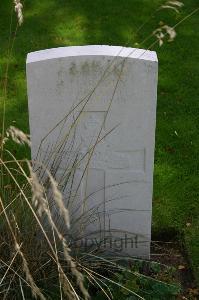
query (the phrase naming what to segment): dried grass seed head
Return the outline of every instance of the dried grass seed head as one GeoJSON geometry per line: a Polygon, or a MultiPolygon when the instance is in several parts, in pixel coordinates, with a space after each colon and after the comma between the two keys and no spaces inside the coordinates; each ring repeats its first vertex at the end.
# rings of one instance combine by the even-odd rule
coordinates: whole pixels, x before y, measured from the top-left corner
{"type": "Polygon", "coordinates": [[[37,212],[39,216],[43,216],[41,215],[48,210],[47,201],[45,197],[44,196],[44,189],[42,185],[43,184],[40,184],[39,180],[36,174],[33,170],[29,162],[28,161],[28,165],[30,173],[30,179],[29,181],[31,186],[32,194],[32,202],[33,206],[37,209],[37,212]]]}
{"type": "Polygon", "coordinates": [[[68,228],[70,228],[70,223],[69,212],[67,208],[65,207],[62,194],[61,193],[58,188],[58,184],[57,183],[50,173],[49,172],[49,177],[51,184],[53,195],[54,200],[59,210],[60,214],[61,215],[63,216],[65,223],[68,228]]]}
{"type": "Polygon", "coordinates": [[[19,252],[20,255],[22,259],[23,268],[24,274],[25,272],[27,282],[29,283],[31,287],[31,291],[34,298],[37,299],[38,297],[42,300],[46,300],[46,299],[39,288],[38,287],[35,282],[30,272],[30,270],[28,266],[28,263],[18,243],[16,241],[15,243],[15,248],[17,252],[19,252]]]}
{"type": "Polygon", "coordinates": [[[20,0],[14,0],[14,5],[15,11],[17,15],[19,25],[21,26],[23,22],[23,11],[22,13],[23,6],[20,0]]]}
{"type": "Polygon", "coordinates": [[[30,140],[30,136],[29,135],[24,133],[24,132],[13,126],[10,126],[6,132],[7,138],[9,137],[13,138],[11,139],[18,144],[28,144],[26,145],[31,146],[30,140]]]}
{"type": "Polygon", "coordinates": [[[169,9],[173,10],[177,13],[180,13],[178,8],[180,8],[184,6],[184,4],[182,2],[178,1],[167,1],[165,4],[160,7],[160,9],[169,9]]]}
{"type": "Polygon", "coordinates": [[[159,43],[159,46],[162,46],[164,42],[165,37],[168,35],[168,42],[172,42],[175,38],[177,34],[174,28],[169,26],[165,24],[158,28],[154,31],[153,30],[153,35],[156,37],[159,43]]]}

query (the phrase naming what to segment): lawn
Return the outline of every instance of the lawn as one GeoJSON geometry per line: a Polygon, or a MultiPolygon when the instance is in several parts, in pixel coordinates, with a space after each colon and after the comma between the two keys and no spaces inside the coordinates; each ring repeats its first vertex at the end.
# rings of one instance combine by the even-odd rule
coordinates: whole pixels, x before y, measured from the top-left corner
{"type": "MultiPolygon", "coordinates": [[[[155,162],[153,209],[153,232],[155,238],[159,236],[169,237],[177,233],[176,237],[184,245],[196,276],[199,282],[199,221],[198,217],[199,203],[199,102],[197,97],[199,93],[199,80],[198,76],[199,60],[198,42],[199,38],[199,11],[177,27],[177,39],[172,43],[165,43],[160,49],[157,44],[152,49],[157,51],[159,62],[159,78],[155,162]]],[[[136,31],[149,17],[163,1],[155,0],[66,0],[27,0],[24,5],[25,20],[23,26],[17,32],[13,51],[10,58],[11,62],[8,77],[8,96],[6,102],[6,126],[13,125],[28,132],[28,113],[25,74],[25,62],[27,53],[38,50],[53,47],[92,44],[125,45],[133,47],[135,44],[142,48],[147,48],[153,40],[141,43],[158,25],[161,20],[172,26],[197,8],[198,0],[184,0],[185,5],[180,15],[176,15],[175,11],[167,10],[157,12],[137,34],[136,31]]],[[[9,31],[12,1],[1,0],[0,9],[0,78],[3,79],[7,57],[9,31]]],[[[13,149],[18,158],[24,157],[27,152],[13,149]]],[[[2,92],[0,92],[0,109],[2,113],[2,92]]],[[[12,23],[16,22],[14,14],[12,23]]],[[[11,36],[15,36],[14,28],[11,36]]]]}

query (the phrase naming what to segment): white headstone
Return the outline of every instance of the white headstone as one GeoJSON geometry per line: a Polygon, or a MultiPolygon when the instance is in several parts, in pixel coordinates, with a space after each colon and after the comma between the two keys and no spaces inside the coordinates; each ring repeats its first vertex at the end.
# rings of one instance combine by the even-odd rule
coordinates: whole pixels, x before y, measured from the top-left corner
{"type": "MultiPolygon", "coordinates": [[[[153,173],[156,111],[157,75],[158,66],[156,53],[152,51],[111,46],[84,46],[80,47],[64,47],[39,51],[28,54],[27,61],[27,73],[30,129],[32,144],[32,158],[45,162],[52,160],[48,166],[52,164],[54,152],[58,151],[60,156],[54,165],[58,162],[58,169],[55,176],[61,176],[71,163],[76,152],[83,161],[77,165],[72,187],[79,188],[76,203],[76,215],[87,209],[87,220],[91,223],[87,226],[78,226],[88,235],[83,242],[88,243],[98,241],[99,233],[95,233],[93,240],[90,233],[100,231],[100,238],[103,234],[103,247],[112,249],[140,257],[149,257],[150,253],[152,203],[153,173]],[[67,135],[67,145],[60,150],[59,146],[67,135]],[[85,155],[89,149],[92,156],[87,164],[89,155],[85,155]],[[55,128],[54,127],[60,120],[64,120],[55,128]],[[75,125],[71,129],[71,124],[75,125]]],[[[66,199],[70,193],[68,186],[64,191],[66,199]]]]}

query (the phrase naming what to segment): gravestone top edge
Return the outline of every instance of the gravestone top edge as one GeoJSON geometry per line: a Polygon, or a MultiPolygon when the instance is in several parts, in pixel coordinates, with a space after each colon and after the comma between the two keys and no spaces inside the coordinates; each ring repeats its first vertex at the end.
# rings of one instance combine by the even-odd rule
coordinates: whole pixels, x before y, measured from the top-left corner
{"type": "Polygon", "coordinates": [[[137,48],[133,48],[118,46],[96,45],[90,45],[86,46],[79,46],[61,47],[42,50],[28,53],[26,63],[28,64],[36,62],[67,57],[86,56],[102,56],[119,57],[123,58],[127,57],[137,59],[155,62],[158,62],[157,55],[155,51],[146,50],[137,48]]]}

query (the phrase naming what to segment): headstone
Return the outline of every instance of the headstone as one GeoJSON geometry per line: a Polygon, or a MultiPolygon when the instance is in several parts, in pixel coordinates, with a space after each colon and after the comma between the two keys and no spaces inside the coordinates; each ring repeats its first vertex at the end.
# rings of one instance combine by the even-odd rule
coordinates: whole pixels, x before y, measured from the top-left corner
{"type": "Polygon", "coordinates": [[[53,170],[57,180],[64,177],[67,168],[75,169],[73,179],[69,180],[60,186],[66,198],[73,192],[73,205],[66,203],[74,218],[81,220],[83,225],[78,225],[78,230],[83,232],[85,245],[101,241],[100,246],[139,257],[149,257],[150,253],[152,202],[153,175],[156,112],[157,74],[158,65],[156,53],[152,51],[112,46],[84,46],[80,47],[64,47],[39,51],[27,54],[27,74],[30,129],[32,144],[32,159],[44,163],[53,170]]]}

